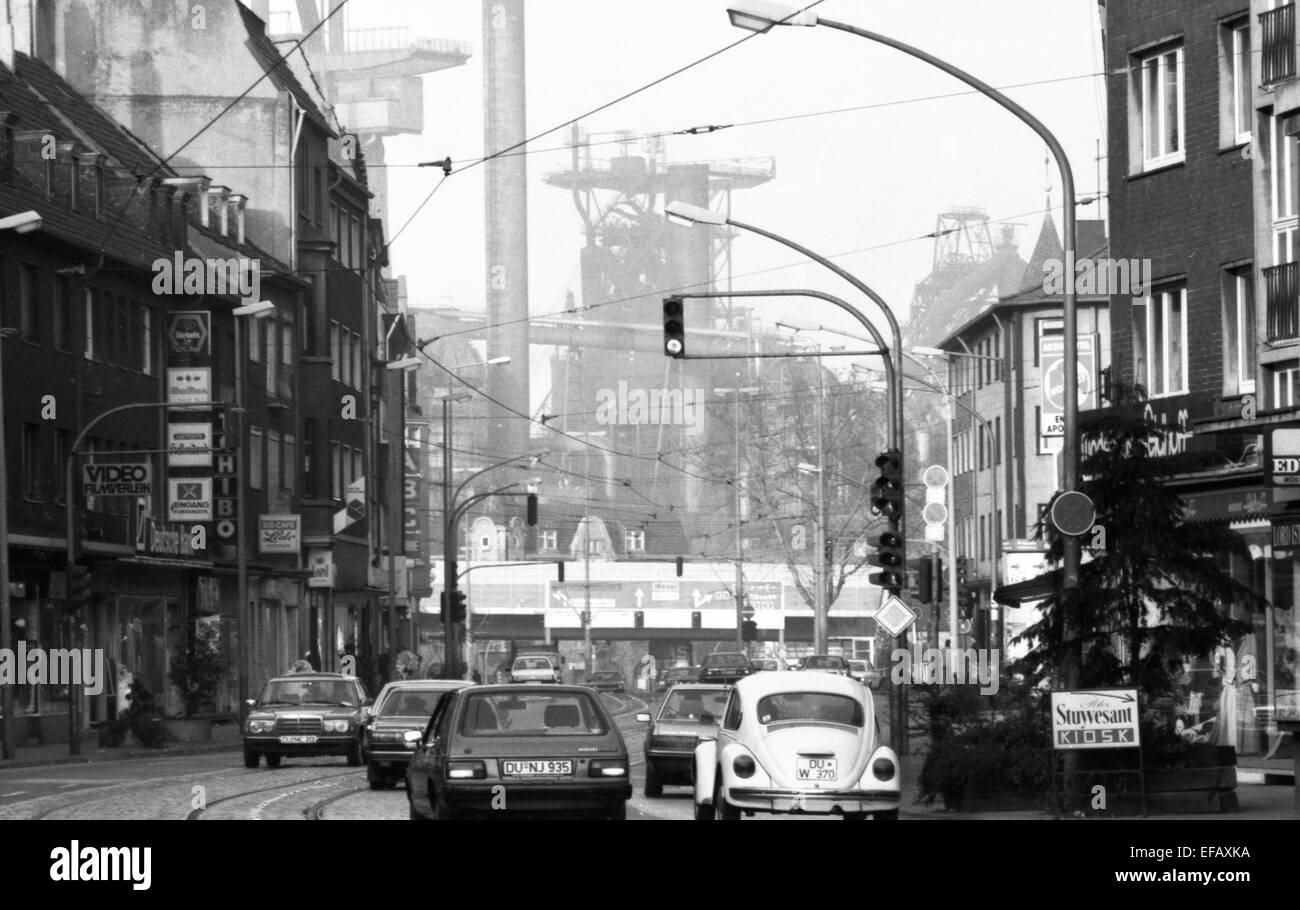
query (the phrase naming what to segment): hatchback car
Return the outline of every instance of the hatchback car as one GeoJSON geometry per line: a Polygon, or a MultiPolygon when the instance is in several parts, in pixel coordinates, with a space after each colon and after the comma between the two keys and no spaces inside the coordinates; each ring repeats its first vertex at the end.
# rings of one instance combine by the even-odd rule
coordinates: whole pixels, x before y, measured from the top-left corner
{"type": "Polygon", "coordinates": [[[663,672],[663,676],[658,685],[659,691],[665,691],[678,684],[697,681],[699,676],[699,668],[690,666],[670,668],[663,672]]]}
{"type": "Polygon", "coordinates": [[[618,693],[625,693],[625,679],[622,672],[618,670],[609,670],[592,673],[585,684],[598,691],[610,691],[618,693]]]}
{"type": "Polygon", "coordinates": [[[823,673],[762,674],[740,680],[732,689],[716,739],[703,740],[694,751],[694,803],[696,820],[735,819],[756,813],[837,815],[848,820],[897,819],[901,792],[899,762],[893,750],[881,744],[871,691],[850,678],[823,673]]]}
{"type": "Polygon", "coordinates": [[[402,735],[408,731],[423,732],[442,694],[448,691],[467,687],[473,683],[461,680],[400,680],[387,683],[377,697],[364,722],[363,745],[367,767],[367,780],[372,790],[393,786],[402,778],[413,751],[402,735]]]}
{"type": "Polygon", "coordinates": [[[628,750],[620,732],[599,697],[590,688],[564,685],[512,685],[471,686],[444,694],[423,733],[408,732],[404,737],[416,747],[406,774],[411,819],[445,819],[469,816],[494,817],[561,814],[623,820],[631,793],[628,750]]]}
{"type": "Polygon", "coordinates": [[[731,684],[755,672],[746,654],[736,652],[717,652],[706,655],[700,666],[698,683],[714,683],[731,684]]]}
{"type": "Polygon", "coordinates": [[[279,767],[284,756],[306,757],[344,755],[350,767],[363,764],[362,743],[363,708],[372,705],[359,679],[333,673],[315,672],[294,674],[269,680],[256,700],[248,700],[249,712],[243,727],[244,767],[256,768],[263,755],[269,768],[279,767]]]}
{"type": "Polygon", "coordinates": [[[847,676],[851,675],[849,662],[846,658],[836,655],[812,655],[803,658],[800,664],[800,670],[811,670],[847,676]]]}
{"type": "Polygon", "coordinates": [[[863,684],[868,686],[874,690],[878,688],[883,678],[883,674],[875,668],[871,661],[864,659],[849,659],[850,676],[863,684]]]}
{"type": "Polygon", "coordinates": [[[684,684],[675,686],[668,692],[656,716],[646,713],[636,714],[636,721],[650,725],[645,740],[645,796],[650,797],[662,796],[664,783],[690,785],[694,750],[701,737],[716,736],[730,687],[719,685],[684,684]]]}

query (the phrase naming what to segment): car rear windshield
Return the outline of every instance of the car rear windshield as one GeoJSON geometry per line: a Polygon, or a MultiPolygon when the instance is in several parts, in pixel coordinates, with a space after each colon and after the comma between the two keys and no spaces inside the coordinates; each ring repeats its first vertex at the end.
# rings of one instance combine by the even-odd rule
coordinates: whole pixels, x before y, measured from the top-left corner
{"type": "Polygon", "coordinates": [[[700,722],[703,715],[709,715],[713,719],[709,722],[715,724],[719,722],[724,711],[728,694],[727,690],[690,690],[674,689],[666,698],[658,717],[659,721],[688,722],[700,722]]]}
{"type": "Polygon", "coordinates": [[[846,665],[843,658],[833,657],[810,657],[806,659],[804,666],[807,668],[822,669],[843,669],[846,665]]]}
{"type": "Polygon", "coordinates": [[[691,678],[696,675],[696,671],[692,668],[674,668],[669,670],[667,674],[669,678],[691,678]]]}
{"type": "Polygon", "coordinates": [[[620,674],[612,671],[602,671],[593,673],[591,679],[596,680],[606,680],[619,678],[620,674]]]}
{"type": "Polygon", "coordinates": [[[284,679],[269,681],[259,702],[260,706],[314,704],[344,705],[353,707],[357,706],[356,692],[352,684],[339,680],[284,679]]]}
{"type": "Polygon", "coordinates": [[[757,714],[760,723],[765,725],[786,722],[827,722],[862,727],[865,720],[861,702],[846,696],[826,693],[806,692],[793,692],[767,696],[759,700],[757,714]]]}
{"type": "Polygon", "coordinates": [[[514,670],[548,670],[553,669],[553,665],[548,657],[524,657],[516,660],[513,666],[514,670]]]}
{"type": "Polygon", "coordinates": [[[433,711],[444,692],[427,690],[398,690],[391,691],[377,707],[376,714],[382,717],[407,716],[429,718],[433,711]]]}
{"type": "Polygon", "coordinates": [[[593,699],[585,693],[561,693],[501,692],[470,695],[466,698],[460,728],[463,736],[483,736],[535,737],[565,735],[600,735],[607,732],[606,724],[593,699]]]}
{"type": "Polygon", "coordinates": [[[743,654],[712,654],[705,657],[704,665],[711,667],[740,667],[748,665],[748,660],[743,654]]]}

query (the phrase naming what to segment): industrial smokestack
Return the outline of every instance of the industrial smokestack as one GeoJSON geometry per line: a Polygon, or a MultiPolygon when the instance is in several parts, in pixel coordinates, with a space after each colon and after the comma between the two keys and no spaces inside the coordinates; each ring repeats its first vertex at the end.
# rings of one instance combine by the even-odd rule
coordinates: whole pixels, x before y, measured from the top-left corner
{"type": "MultiPolygon", "coordinates": [[[[528,422],[521,415],[529,415],[528,277],[526,155],[512,154],[489,161],[485,167],[485,205],[487,358],[509,357],[511,362],[487,371],[487,387],[490,397],[508,406],[508,410],[489,403],[489,450],[507,456],[525,452],[528,445],[528,422]]],[[[525,25],[523,0],[483,0],[483,22],[485,122],[484,148],[491,154],[516,145],[526,138],[525,25]]]]}

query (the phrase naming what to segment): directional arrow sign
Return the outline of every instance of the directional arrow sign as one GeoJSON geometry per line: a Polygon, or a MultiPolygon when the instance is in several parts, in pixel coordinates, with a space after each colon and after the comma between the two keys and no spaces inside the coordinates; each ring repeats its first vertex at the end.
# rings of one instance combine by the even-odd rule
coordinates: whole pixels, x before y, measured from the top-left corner
{"type": "Polygon", "coordinates": [[[909,606],[896,595],[890,594],[882,602],[881,607],[875,617],[878,624],[892,636],[899,636],[911,626],[916,619],[917,615],[909,606]]]}
{"type": "Polygon", "coordinates": [[[644,590],[637,588],[634,593],[634,598],[637,609],[641,609],[644,598],[644,590]]]}

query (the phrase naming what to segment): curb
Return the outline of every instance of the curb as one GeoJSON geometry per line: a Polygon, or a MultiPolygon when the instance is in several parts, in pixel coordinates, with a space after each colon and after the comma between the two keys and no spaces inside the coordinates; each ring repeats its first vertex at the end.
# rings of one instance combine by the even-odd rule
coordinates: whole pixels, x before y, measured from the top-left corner
{"type": "Polygon", "coordinates": [[[117,752],[111,755],[77,756],[65,755],[59,758],[37,759],[0,759],[0,771],[55,765],[110,763],[142,758],[179,756],[241,750],[243,744],[222,744],[199,748],[157,749],[140,749],[117,752]]]}

